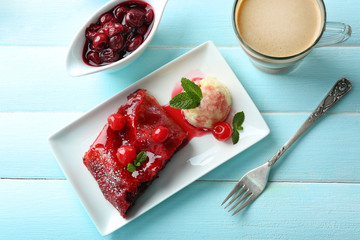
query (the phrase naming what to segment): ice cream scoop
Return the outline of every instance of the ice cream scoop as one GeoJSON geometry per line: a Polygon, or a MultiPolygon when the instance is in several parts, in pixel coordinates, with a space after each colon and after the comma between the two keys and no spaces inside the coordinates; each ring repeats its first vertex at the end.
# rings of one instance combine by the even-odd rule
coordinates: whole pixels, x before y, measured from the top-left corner
{"type": "Polygon", "coordinates": [[[203,128],[211,129],[215,123],[226,120],[231,108],[231,95],[229,91],[225,85],[219,81],[214,77],[208,77],[194,82],[200,86],[202,93],[203,97],[199,107],[192,109],[184,109],[183,112],[185,119],[192,125],[196,127],[203,128]]]}

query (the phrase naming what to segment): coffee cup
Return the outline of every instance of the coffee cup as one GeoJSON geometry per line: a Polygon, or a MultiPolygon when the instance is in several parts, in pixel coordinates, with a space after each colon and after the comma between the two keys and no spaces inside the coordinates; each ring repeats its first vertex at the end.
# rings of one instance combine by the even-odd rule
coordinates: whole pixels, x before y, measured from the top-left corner
{"type": "Polygon", "coordinates": [[[323,0],[236,0],[233,9],[233,28],[241,46],[257,68],[265,72],[272,73],[278,73],[289,69],[311,52],[315,47],[328,46],[346,41],[351,35],[351,27],[346,24],[338,22],[326,22],[326,10],[323,0]]]}

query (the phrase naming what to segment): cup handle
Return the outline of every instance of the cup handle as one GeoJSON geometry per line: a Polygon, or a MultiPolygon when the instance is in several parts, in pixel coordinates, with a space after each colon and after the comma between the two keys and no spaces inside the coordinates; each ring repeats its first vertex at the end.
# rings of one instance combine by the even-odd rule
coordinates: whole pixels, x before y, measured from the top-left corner
{"type": "Polygon", "coordinates": [[[329,46],[343,42],[349,39],[351,35],[352,31],[351,27],[350,25],[338,22],[326,22],[326,27],[323,35],[320,40],[316,46],[317,47],[329,46]]]}

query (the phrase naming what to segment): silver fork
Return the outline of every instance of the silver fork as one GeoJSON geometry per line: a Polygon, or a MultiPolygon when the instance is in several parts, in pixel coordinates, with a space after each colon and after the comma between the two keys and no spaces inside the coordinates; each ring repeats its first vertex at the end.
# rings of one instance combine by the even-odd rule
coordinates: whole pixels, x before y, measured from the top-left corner
{"type": "Polygon", "coordinates": [[[266,186],[269,174],[271,168],[290,146],[326,112],[333,106],[352,89],[352,85],[350,81],[344,78],[343,79],[338,80],[333,87],[315,110],[311,114],[308,118],[296,132],[279,150],[269,161],[245,174],[238,182],[222,203],[221,205],[228,201],[231,196],[233,197],[225,207],[226,208],[232,204],[236,200],[237,200],[229,210],[229,212],[239,205],[241,202],[241,205],[231,214],[234,215],[251,203],[262,193],[266,186]],[[234,196],[232,196],[236,193],[238,193],[234,196]]]}

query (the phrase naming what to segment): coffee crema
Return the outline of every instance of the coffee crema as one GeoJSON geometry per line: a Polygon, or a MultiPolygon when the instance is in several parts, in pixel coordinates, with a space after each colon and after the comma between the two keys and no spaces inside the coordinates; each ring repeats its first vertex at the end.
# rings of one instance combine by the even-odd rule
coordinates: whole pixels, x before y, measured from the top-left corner
{"type": "Polygon", "coordinates": [[[254,50],[265,55],[275,57],[286,57],[293,56],[302,52],[312,46],[322,31],[322,16],[320,8],[316,0],[242,0],[236,5],[235,20],[237,29],[243,40],[254,50]]]}

